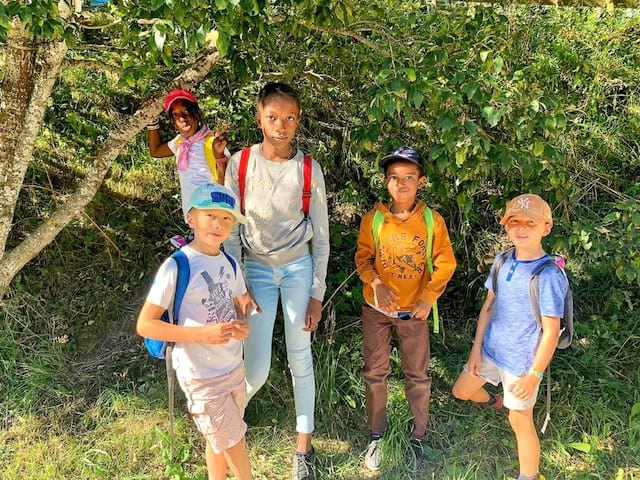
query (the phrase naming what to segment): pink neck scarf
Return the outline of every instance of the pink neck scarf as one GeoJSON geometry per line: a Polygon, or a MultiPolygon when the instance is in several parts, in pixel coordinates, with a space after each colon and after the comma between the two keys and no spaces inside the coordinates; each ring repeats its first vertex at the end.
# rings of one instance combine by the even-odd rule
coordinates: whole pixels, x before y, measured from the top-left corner
{"type": "Polygon", "coordinates": [[[195,134],[190,137],[185,137],[181,135],[183,141],[178,145],[177,164],[178,170],[183,171],[187,170],[189,163],[189,152],[191,145],[200,141],[213,134],[213,132],[206,126],[202,126],[195,134]]]}

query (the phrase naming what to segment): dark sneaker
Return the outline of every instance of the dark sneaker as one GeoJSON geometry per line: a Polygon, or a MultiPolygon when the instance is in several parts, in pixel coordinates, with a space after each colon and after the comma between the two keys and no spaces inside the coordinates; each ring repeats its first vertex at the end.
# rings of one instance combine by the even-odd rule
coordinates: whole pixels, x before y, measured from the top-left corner
{"type": "Polygon", "coordinates": [[[315,480],[315,451],[313,445],[308,452],[304,453],[296,452],[293,458],[292,480],[315,480]]]}
{"type": "Polygon", "coordinates": [[[410,440],[410,446],[405,455],[405,461],[407,466],[410,470],[415,472],[420,464],[424,456],[422,442],[420,439],[412,438],[410,440]]]}
{"type": "Polygon", "coordinates": [[[379,470],[381,465],[382,459],[382,455],[380,441],[381,443],[381,438],[373,438],[368,445],[365,454],[365,463],[366,467],[370,470],[375,471],[379,470]]]}

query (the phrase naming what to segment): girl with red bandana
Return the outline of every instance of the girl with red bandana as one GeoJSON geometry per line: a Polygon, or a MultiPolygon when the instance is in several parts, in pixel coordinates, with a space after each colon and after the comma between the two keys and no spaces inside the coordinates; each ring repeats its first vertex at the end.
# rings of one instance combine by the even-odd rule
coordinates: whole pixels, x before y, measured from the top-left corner
{"type": "Polygon", "coordinates": [[[218,125],[215,132],[202,123],[202,113],[199,107],[195,96],[187,90],[177,89],[171,91],[164,101],[164,109],[168,116],[171,124],[178,134],[173,139],[167,142],[162,141],[159,131],[159,119],[147,126],[149,149],[152,156],[156,158],[170,157],[175,155],[180,183],[183,213],[186,223],[187,213],[186,205],[194,190],[202,184],[212,182],[223,184],[226,167],[227,158],[230,154],[226,148],[227,144],[226,127],[218,125]]]}

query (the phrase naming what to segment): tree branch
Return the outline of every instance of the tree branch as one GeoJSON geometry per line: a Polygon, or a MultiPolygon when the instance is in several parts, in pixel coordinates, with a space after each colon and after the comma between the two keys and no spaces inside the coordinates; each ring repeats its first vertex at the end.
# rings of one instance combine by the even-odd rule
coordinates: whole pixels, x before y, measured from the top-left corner
{"type": "MultiPolygon", "coordinates": [[[[97,154],[94,165],[90,168],[85,178],[81,180],[76,191],[68,197],[61,206],[33,232],[0,260],[0,294],[4,292],[17,272],[46,246],[54,240],[56,236],[91,200],[101,185],[109,169],[124,147],[154,118],[161,113],[164,94],[160,94],[139,108],[118,130],[111,133],[103,147],[97,154]]],[[[191,67],[178,76],[168,85],[168,89],[175,88],[191,88],[201,81],[219,60],[219,55],[216,50],[210,49],[194,62],[191,67]]]]}

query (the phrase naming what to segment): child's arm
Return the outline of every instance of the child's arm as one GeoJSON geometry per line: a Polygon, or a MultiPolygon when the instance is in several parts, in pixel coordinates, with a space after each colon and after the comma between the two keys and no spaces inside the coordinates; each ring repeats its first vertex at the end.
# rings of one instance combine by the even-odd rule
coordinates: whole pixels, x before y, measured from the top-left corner
{"type": "Polygon", "coordinates": [[[375,255],[376,251],[373,238],[372,229],[372,221],[374,214],[374,209],[363,217],[361,223],[357,240],[357,247],[355,255],[355,261],[358,274],[363,283],[370,285],[374,293],[374,299],[377,307],[386,312],[392,314],[396,313],[399,309],[397,293],[384,283],[380,278],[375,266],[375,255]]]}
{"type": "Polygon", "coordinates": [[[155,158],[161,158],[170,157],[174,155],[166,142],[162,142],[159,131],[158,119],[156,122],[148,125],[147,128],[147,133],[149,149],[151,156],[155,158]]]}
{"type": "Polygon", "coordinates": [[[530,371],[526,373],[518,380],[511,385],[510,390],[515,396],[524,400],[530,397],[534,391],[541,378],[532,372],[533,371],[541,373],[544,372],[551,360],[557,346],[560,329],[560,317],[541,316],[542,330],[542,336],[531,367],[530,371]]]}
{"type": "Polygon", "coordinates": [[[467,364],[468,372],[474,377],[479,378],[480,372],[482,346],[486,329],[490,321],[492,314],[495,295],[492,290],[488,290],[487,295],[479,313],[477,322],[476,331],[473,344],[467,364]]]}
{"type": "Polygon", "coordinates": [[[160,319],[165,310],[165,308],[146,301],[143,306],[136,323],[136,332],[142,337],[172,342],[188,342],[212,344],[222,344],[226,343],[233,337],[234,331],[234,327],[233,322],[218,324],[213,324],[200,327],[187,327],[171,324],[160,319]]]}

